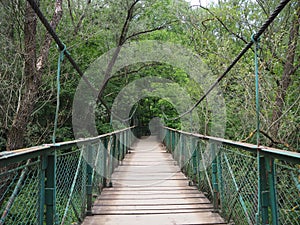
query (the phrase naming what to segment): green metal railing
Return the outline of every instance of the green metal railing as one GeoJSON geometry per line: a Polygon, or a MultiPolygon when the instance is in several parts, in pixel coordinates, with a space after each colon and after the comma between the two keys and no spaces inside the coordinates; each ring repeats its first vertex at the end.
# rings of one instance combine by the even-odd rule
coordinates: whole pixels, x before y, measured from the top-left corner
{"type": "Polygon", "coordinates": [[[0,224],[12,225],[19,224],[29,225],[44,224],[50,225],[57,224],[79,224],[86,215],[90,215],[93,200],[101,191],[106,185],[113,185],[110,181],[110,176],[119,163],[125,156],[128,150],[126,146],[130,146],[133,139],[132,128],[122,130],[99,136],[94,138],[84,139],[61,143],[53,145],[47,145],[14,151],[0,153],[0,224]]]}
{"type": "MultiPolygon", "coordinates": [[[[125,156],[132,142],[137,129],[128,128],[123,130],[103,135],[93,138],[78,140],[51,145],[47,145],[9,152],[0,152],[0,224],[80,224],[86,215],[91,215],[91,209],[94,198],[101,193],[103,187],[112,185],[110,178],[114,170],[125,156]]],[[[232,221],[236,224],[287,224],[296,225],[300,224],[300,154],[248,144],[174,130],[169,128],[165,128],[165,144],[178,164],[189,178],[191,185],[196,185],[212,201],[215,211],[221,213],[228,222],[232,221]]]]}
{"type": "Polygon", "coordinates": [[[184,173],[190,178],[190,183],[197,186],[212,201],[215,211],[220,213],[229,222],[233,222],[238,225],[253,224],[265,224],[300,225],[300,153],[291,152],[243,143],[211,137],[165,128],[165,144],[184,173]]]}

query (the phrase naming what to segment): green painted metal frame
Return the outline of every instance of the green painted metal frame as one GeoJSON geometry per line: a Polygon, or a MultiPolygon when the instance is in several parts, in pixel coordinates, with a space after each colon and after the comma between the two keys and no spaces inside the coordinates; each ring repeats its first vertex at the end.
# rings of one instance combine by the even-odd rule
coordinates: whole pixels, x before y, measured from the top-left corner
{"type": "MultiPolygon", "coordinates": [[[[86,185],[86,189],[87,193],[86,192],[87,198],[87,204],[86,215],[90,216],[91,214],[92,216],[92,183],[93,169],[90,163],[86,163],[87,181],[86,185]]],[[[92,162],[92,156],[93,146],[87,146],[87,152],[88,150],[87,157],[88,158],[87,160],[88,162],[92,162]]]]}
{"type": "MultiPolygon", "coordinates": [[[[118,157],[119,160],[122,160],[128,152],[128,145],[132,142],[131,139],[133,138],[132,131],[134,131],[135,127],[131,127],[122,130],[102,135],[96,137],[83,139],[60,143],[43,145],[41,146],[13,151],[0,153],[0,168],[4,168],[9,165],[16,164],[36,158],[40,159],[39,185],[38,208],[37,223],[41,225],[52,225],[60,223],[65,224],[64,220],[67,215],[68,208],[71,206],[79,221],[79,214],[74,207],[71,199],[76,180],[79,175],[79,166],[81,166],[81,162],[78,162],[78,167],[68,196],[66,196],[67,202],[63,219],[63,221],[58,222],[57,195],[57,179],[56,175],[57,165],[57,153],[66,150],[70,151],[74,147],[80,146],[87,149],[87,161],[93,162],[93,158],[92,151],[94,153],[97,145],[99,149],[103,143],[105,148],[107,148],[110,143],[110,155],[108,158],[108,152],[104,150],[104,153],[102,158],[104,162],[103,174],[108,176],[108,173],[112,173],[114,169],[117,165],[114,165],[114,158],[118,157]],[[118,140],[117,135],[120,139],[118,140]]],[[[93,187],[94,170],[90,163],[85,162],[86,168],[86,179],[86,185],[82,189],[86,190],[86,206],[81,214],[92,215],[93,187]]],[[[18,170],[27,169],[26,164],[25,166],[18,168],[18,170]]],[[[83,159],[82,156],[82,151],[79,160],[83,159]]],[[[102,179],[102,182],[106,183],[106,179],[102,179]]]]}
{"type": "MultiPolygon", "coordinates": [[[[269,224],[278,225],[279,223],[278,202],[276,190],[276,179],[275,160],[285,161],[294,164],[300,164],[300,153],[265,147],[246,143],[236,142],[229,140],[176,130],[168,127],[164,127],[166,134],[164,143],[169,151],[173,153],[173,157],[180,162],[181,161],[174,152],[178,148],[179,153],[184,150],[183,140],[187,137],[192,137],[192,142],[195,147],[191,160],[191,164],[194,169],[193,176],[198,183],[201,179],[199,170],[203,168],[199,166],[202,162],[204,168],[206,162],[203,162],[203,158],[200,142],[203,141],[210,145],[211,154],[216,154],[216,156],[212,162],[211,167],[212,180],[207,182],[212,182],[211,190],[214,209],[216,211],[223,208],[224,191],[223,183],[224,183],[223,179],[221,159],[222,149],[220,146],[231,147],[245,151],[258,156],[257,161],[258,175],[258,200],[261,207],[257,216],[257,224],[261,224],[265,225],[269,224]],[[182,140],[178,147],[179,140],[182,140]]],[[[232,171],[229,165],[229,170],[233,179],[238,197],[239,200],[246,215],[248,214],[246,204],[239,192],[241,188],[236,182],[232,171]]],[[[292,175],[297,189],[299,184],[292,173],[292,175]]],[[[204,174],[207,179],[209,179],[208,171],[204,170],[204,174]]],[[[248,224],[252,224],[249,215],[247,219],[248,224]]]]}
{"type": "Polygon", "coordinates": [[[256,155],[258,150],[262,154],[266,156],[273,157],[271,158],[287,161],[298,164],[300,163],[300,153],[287,151],[279,149],[271,148],[264,146],[259,146],[247,143],[241,142],[232,141],[227,139],[220,138],[193,133],[186,132],[184,131],[180,131],[172,128],[164,127],[165,130],[172,131],[176,134],[180,136],[181,135],[185,135],[194,137],[199,139],[200,140],[215,142],[222,145],[235,147],[255,154],[256,155]]]}
{"type": "MultiPolygon", "coordinates": [[[[218,170],[217,157],[215,157],[212,163],[212,177],[213,195],[213,201],[214,211],[217,212],[218,212],[219,206],[219,192],[218,175],[218,170]]],[[[216,143],[211,143],[210,146],[211,144],[212,155],[216,155],[217,154],[216,149],[217,151],[216,143]]]]}
{"type": "Polygon", "coordinates": [[[49,225],[57,224],[56,205],[56,164],[57,158],[56,151],[53,151],[55,152],[47,156],[46,178],[45,192],[44,196],[45,196],[46,216],[46,224],[49,225]]]}
{"type": "MultiPolygon", "coordinates": [[[[104,188],[107,187],[107,182],[108,170],[107,165],[108,167],[107,163],[108,155],[108,150],[110,139],[110,137],[106,137],[106,139],[105,137],[103,142],[104,148],[103,152],[102,150],[103,154],[103,165],[105,165],[103,169],[103,172],[102,185],[104,188]]],[[[110,160],[112,159],[110,158],[109,158],[110,160]]]]}

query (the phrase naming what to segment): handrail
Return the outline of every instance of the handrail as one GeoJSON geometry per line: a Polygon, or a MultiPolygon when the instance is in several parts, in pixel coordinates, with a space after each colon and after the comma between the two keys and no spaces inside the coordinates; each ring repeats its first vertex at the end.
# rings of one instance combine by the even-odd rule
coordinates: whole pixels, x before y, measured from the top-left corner
{"type": "Polygon", "coordinates": [[[165,131],[164,143],[167,149],[173,156],[180,166],[182,170],[190,180],[190,183],[196,185],[213,203],[214,210],[221,213],[226,218],[229,223],[233,220],[236,225],[252,224],[259,224],[268,225],[271,220],[273,225],[286,224],[299,224],[299,215],[300,201],[299,196],[300,192],[299,188],[300,174],[300,153],[246,143],[182,131],[167,127],[162,127],[165,131]]]}
{"type": "Polygon", "coordinates": [[[165,129],[194,137],[204,140],[215,142],[227,145],[234,147],[242,148],[244,150],[252,152],[255,152],[259,150],[262,154],[268,155],[274,158],[276,158],[294,162],[295,163],[299,163],[300,165],[300,153],[296,152],[293,152],[280,149],[272,148],[264,146],[258,146],[253,144],[235,141],[230,140],[216,137],[202,135],[200,134],[177,130],[172,128],[166,127],[164,127],[165,129]]]}
{"type": "Polygon", "coordinates": [[[9,224],[45,224],[49,225],[58,224],[70,224],[81,222],[86,215],[91,215],[92,211],[93,195],[99,195],[104,187],[113,185],[110,179],[113,172],[119,165],[129,151],[128,151],[135,138],[135,126],[130,127],[93,137],[84,138],[75,140],[26,148],[8,152],[0,152],[0,225],[9,224]],[[23,208],[18,205],[26,205],[27,207],[23,208]]]}
{"type": "Polygon", "coordinates": [[[79,139],[70,141],[62,142],[54,144],[44,144],[44,145],[27,148],[10,151],[0,152],[0,168],[3,167],[8,164],[22,160],[26,160],[30,158],[33,158],[42,154],[48,154],[56,150],[57,150],[70,147],[77,145],[83,145],[89,143],[97,142],[100,139],[126,131],[135,128],[135,126],[131,126],[133,127],[126,128],[97,136],[96,137],[86,138],[79,139]]]}

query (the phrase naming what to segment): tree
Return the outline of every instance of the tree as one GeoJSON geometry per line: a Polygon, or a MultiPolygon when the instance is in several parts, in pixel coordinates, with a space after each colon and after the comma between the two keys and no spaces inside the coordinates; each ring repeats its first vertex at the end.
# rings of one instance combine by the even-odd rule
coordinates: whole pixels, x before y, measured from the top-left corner
{"type": "Polygon", "coordinates": [[[277,139],[280,138],[279,133],[281,123],[282,115],[283,117],[285,107],[284,106],[286,99],[287,93],[289,88],[292,83],[292,77],[300,67],[300,62],[296,60],[296,55],[299,38],[300,14],[300,1],[295,2],[295,12],[292,16],[290,23],[290,27],[287,47],[286,50],[286,56],[282,63],[283,65],[283,69],[282,76],[277,89],[276,98],[274,106],[270,128],[270,132],[273,137],[277,139]]]}
{"type": "MultiPolygon", "coordinates": [[[[36,103],[43,74],[43,71],[47,62],[49,51],[52,40],[49,33],[46,34],[44,40],[39,56],[37,57],[37,21],[37,17],[31,6],[27,2],[25,12],[24,35],[24,59],[25,63],[24,68],[24,91],[20,97],[20,101],[10,129],[8,133],[7,142],[7,150],[11,150],[21,148],[23,147],[24,137],[29,119],[36,103]]],[[[59,22],[62,16],[62,0],[57,0],[55,4],[55,11],[51,23],[51,25],[55,31],[55,29],[59,22]]]]}
{"type": "MultiPolygon", "coordinates": [[[[203,94],[198,84],[178,68],[156,62],[140,63],[128,66],[112,75],[112,69],[124,44],[146,40],[154,40],[178,43],[193,50],[209,67],[215,76],[220,75],[249,40],[251,36],[270,15],[278,2],[270,1],[258,1],[224,0],[206,7],[202,6],[188,8],[188,3],[183,0],[145,1],[141,0],[115,1],[77,1],[73,0],[61,1],[56,0],[55,7],[51,1],[41,1],[41,10],[49,17],[49,9],[53,9],[51,23],[66,45],[72,56],[83,71],[100,56],[112,49],[116,49],[104,72],[105,76],[104,82],[95,86],[99,93],[98,97],[99,101],[96,107],[98,132],[106,132],[110,130],[109,120],[111,107],[119,91],[132,81],[148,76],[158,76],[171,80],[186,88],[195,102],[203,94]],[[64,7],[69,11],[62,16],[62,11],[64,7]]],[[[0,46],[3,50],[0,54],[1,61],[0,70],[0,113],[1,135],[0,144],[7,142],[7,149],[14,149],[49,141],[53,125],[53,116],[55,109],[55,88],[54,83],[56,71],[57,52],[51,38],[37,20],[34,13],[25,1],[13,0],[14,1],[1,0],[1,17],[5,18],[0,24],[0,46]]],[[[296,149],[299,144],[299,120],[299,60],[297,56],[299,51],[298,37],[299,33],[299,1],[294,0],[278,17],[261,39],[260,63],[261,129],[263,137],[262,144],[276,145],[296,149]]],[[[253,50],[252,48],[220,84],[226,101],[227,111],[226,138],[250,141],[254,142],[255,120],[255,108],[253,50]]],[[[64,99],[61,106],[59,117],[58,137],[59,141],[73,138],[71,114],[72,102],[80,77],[76,75],[70,64],[64,63],[61,80],[62,87],[61,98],[64,99]]],[[[148,114],[163,116],[161,110],[166,103],[163,111],[171,117],[178,115],[165,99],[150,99],[143,100],[138,112],[145,109],[150,110],[148,114]]],[[[212,115],[207,104],[203,103],[197,109],[201,123],[199,132],[208,134],[212,115]]],[[[168,121],[168,125],[180,128],[180,123],[168,121]]],[[[143,121],[149,121],[145,114],[140,113],[143,121]]]]}
{"type": "MultiPolygon", "coordinates": [[[[299,144],[299,139],[297,121],[299,121],[299,105],[297,79],[299,75],[299,60],[296,56],[299,49],[298,43],[299,10],[298,1],[294,1],[282,12],[261,38],[260,67],[261,122],[262,144],[280,147],[286,147],[291,150],[296,149],[299,144]]],[[[225,70],[232,60],[250,39],[251,35],[263,24],[278,3],[273,1],[232,1],[219,1],[219,3],[208,7],[199,6],[192,9],[187,20],[188,33],[195,49],[205,60],[210,66],[213,72],[219,75],[225,70]]],[[[253,137],[256,129],[255,124],[255,101],[253,61],[253,49],[237,64],[222,82],[223,91],[227,106],[227,138],[240,140],[255,141],[253,137]]]]}

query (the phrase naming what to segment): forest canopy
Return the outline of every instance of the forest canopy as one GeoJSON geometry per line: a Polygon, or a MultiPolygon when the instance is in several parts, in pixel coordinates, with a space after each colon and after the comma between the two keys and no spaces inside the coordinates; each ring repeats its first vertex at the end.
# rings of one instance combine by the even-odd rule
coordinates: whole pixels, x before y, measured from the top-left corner
{"type": "MultiPolygon", "coordinates": [[[[165,118],[175,118],[189,106],[195,104],[204,93],[205,82],[187,71],[210,71],[202,75],[211,83],[223,72],[271,14],[280,1],[263,0],[219,0],[207,5],[196,4],[192,6],[184,0],[113,0],[59,0],[53,1],[39,0],[39,7],[67,48],[69,53],[83,71],[91,70],[91,66],[104,56],[109,56],[107,65],[102,68],[103,78],[100,82],[91,82],[98,91],[96,104],[91,109],[94,113],[97,133],[106,133],[114,130],[111,124],[112,110],[119,93],[131,84],[136,84],[124,94],[123,99],[129,106],[132,102],[131,95],[134,90],[138,90],[143,98],[137,99],[130,109],[129,115],[134,114],[131,123],[147,126],[154,117],[160,117],[165,124],[171,127],[208,135],[217,135],[211,131],[216,120],[223,123],[224,132],[223,136],[228,139],[256,143],[256,124],[254,46],[250,49],[219,85],[217,96],[222,96],[226,114],[226,120],[220,119],[212,109],[212,99],[205,101],[198,106],[192,115],[185,118],[184,127],[180,120],[169,120],[165,118]],[[155,52],[146,43],[158,43],[154,46],[181,46],[170,48],[170,60],[166,60],[165,49],[157,49],[156,59],[152,58],[134,63],[127,63],[128,55],[122,52],[135,46],[142,46],[144,52],[155,52]],[[180,59],[175,66],[176,57],[184,58],[183,51],[177,49],[183,49],[195,58],[201,60],[200,64],[193,64],[186,68],[180,64],[180,59]],[[123,57],[123,66],[116,70],[119,60],[123,57]],[[137,81],[153,81],[143,86],[137,81]],[[140,89],[134,89],[139,84],[140,89]],[[163,80],[164,86],[160,85],[163,80]]],[[[0,0],[0,145],[2,151],[50,143],[53,131],[57,99],[56,93],[57,63],[59,52],[55,43],[26,0],[0,0]]],[[[300,78],[299,72],[300,62],[299,30],[300,22],[300,0],[292,0],[261,37],[258,55],[259,68],[260,120],[261,144],[299,152],[300,134],[300,78]]],[[[74,97],[81,80],[80,76],[66,58],[61,65],[61,82],[60,105],[56,137],[57,141],[65,141],[74,139],[72,119],[74,97]]],[[[88,115],[89,107],[82,111],[81,116],[88,115]]]]}

